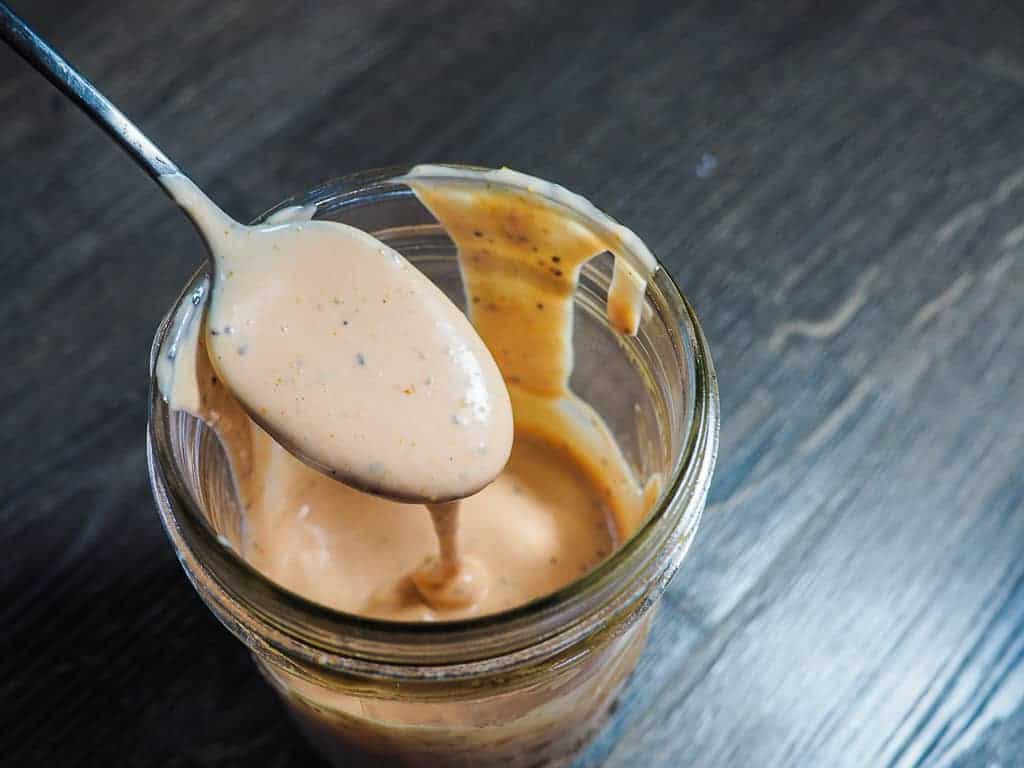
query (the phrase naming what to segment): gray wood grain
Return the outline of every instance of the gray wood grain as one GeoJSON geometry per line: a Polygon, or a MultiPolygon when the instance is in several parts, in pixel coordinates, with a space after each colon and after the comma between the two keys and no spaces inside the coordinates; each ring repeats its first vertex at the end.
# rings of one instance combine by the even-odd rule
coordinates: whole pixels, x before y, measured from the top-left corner
{"type": "MultiPolygon", "coordinates": [[[[699,539],[661,606],[649,648],[609,727],[577,762],[577,766],[1024,766],[1024,16],[1014,3],[839,2],[569,4],[428,2],[424,3],[104,3],[14,3],[235,215],[248,219],[286,195],[348,171],[398,162],[453,160],[517,167],[561,181],[590,197],[647,239],[699,309],[719,370],[724,415],[720,464],[699,539]]],[[[0,51],[0,227],[3,241],[0,347],[8,374],[0,379],[0,623],[1,752],[15,764],[307,765],[314,761],[241,649],[208,615],[180,572],[151,509],[143,458],[145,360],[154,326],[199,257],[190,227],[112,144],[6,51],[0,51]]]]}

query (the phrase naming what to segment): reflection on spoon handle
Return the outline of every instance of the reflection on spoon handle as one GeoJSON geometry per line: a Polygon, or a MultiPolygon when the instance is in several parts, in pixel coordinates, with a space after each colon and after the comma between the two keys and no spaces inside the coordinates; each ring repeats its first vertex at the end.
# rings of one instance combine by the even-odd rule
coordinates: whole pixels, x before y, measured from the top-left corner
{"type": "Polygon", "coordinates": [[[156,145],[100,92],[37,34],[5,4],[0,1],[0,36],[5,42],[74,102],[114,139],[155,179],[165,175],[179,172],[177,168],[156,145]]]}

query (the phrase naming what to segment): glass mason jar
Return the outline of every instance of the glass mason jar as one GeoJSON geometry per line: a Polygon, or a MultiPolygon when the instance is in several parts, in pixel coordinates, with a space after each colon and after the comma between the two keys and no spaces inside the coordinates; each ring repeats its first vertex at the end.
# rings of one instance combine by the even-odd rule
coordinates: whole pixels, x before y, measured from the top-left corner
{"type": "MultiPolygon", "coordinates": [[[[637,337],[625,338],[609,327],[604,310],[613,259],[605,253],[584,266],[575,299],[573,389],[603,416],[640,481],[660,472],[663,482],[660,497],[638,529],[612,555],[578,581],[518,608],[473,619],[435,623],[406,623],[372,619],[328,609],[271,582],[240,557],[244,519],[234,495],[225,456],[213,431],[189,414],[169,411],[155,384],[155,361],[177,308],[206,283],[205,268],[195,275],[157,331],[150,358],[151,384],[147,448],[150,477],[161,519],[187,575],[209,608],[251,651],[259,669],[284,700],[302,729],[331,762],[339,766],[563,766],[597,732],[644,646],[655,603],[678,568],[694,536],[703,509],[716,457],[719,419],[717,384],[706,341],[693,311],[665,270],[659,270],[647,288],[642,322],[637,337]]],[[[315,218],[339,221],[366,230],[401,252],[464,309],[465,303],[453,243],[406,186],[388,181],[409,169],[392,167],[331,181],[281,204],[259,220],[287,206],[316,206],[315,218]]]]}

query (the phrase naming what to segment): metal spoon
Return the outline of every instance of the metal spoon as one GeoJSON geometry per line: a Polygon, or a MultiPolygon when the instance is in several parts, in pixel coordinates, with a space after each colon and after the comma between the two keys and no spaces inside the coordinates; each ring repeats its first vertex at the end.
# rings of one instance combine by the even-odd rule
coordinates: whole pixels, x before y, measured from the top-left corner
{"type": "MultiPolygon", "coordinates": [[[[441,379],[431,403],[378,393],[400,391],[384,378],[367,381],[365,369],[338,373],[338,351],[365,368],[365,358],[334,341],[329,349],[320,325],[295,328],[296,345],[304,345],[302,365],[323,362],[317,373],[330,372],[334,378],[319,377],[316,387],[295,391],[287,403],[267,386],[253,386],[256,370],[266,382],[268,369],[276,373],[296,359],[290,346],[268,343],[243,360],[218,354],[210,356],[217,373],[255,421],[300,460],[362,490],[409,503],[443,502],[473,494],[498,475],[508,457],[512,440],[511,404],[494,361],[466,318],[436,287],[398,254],[357,229],[326,221],[283,223],[251,228],[237,223],[221,211],[168,157],[100,92],[4,4],[0,2],[0,37],[98,124],[187,212],[211,252],[213,293],[206,316],[224,321],[236,309],[241,285],[242,303],[257,307],[246,322],[255,328],[281,312],[284,301],[297,301],[298,269],[280,268],[282,254],[329,271],[338,261],[324,263],[326,258],[346,258],[361,268],[360,281],[405,298],[401,310],[360,331],[366,338],[388,336],[408,342],[403,354],[439,361],[441,379]],[[353,435],[373,434],[374,440],[334,440],[339,429],[351,428],[353,435]],[[468,419],[441,404],[455,401],[470,407],[468,419]],[[243,277],[255,265],[269,265],[269,271],[243,277]],[[327,415],[343,413],[348,421],[327,415]]],[[[422,371],[393,354],[375,374],[383,378],[386,368],[403,378],[422,371]]],[[[348,299],[362,296],[349,280],[330,287],[348,299]]],[[[214,328],[206,340],[214,353],[227,351],[214,328]]],[[[232,345],[240,357],[252,345],[232,345]]]]}

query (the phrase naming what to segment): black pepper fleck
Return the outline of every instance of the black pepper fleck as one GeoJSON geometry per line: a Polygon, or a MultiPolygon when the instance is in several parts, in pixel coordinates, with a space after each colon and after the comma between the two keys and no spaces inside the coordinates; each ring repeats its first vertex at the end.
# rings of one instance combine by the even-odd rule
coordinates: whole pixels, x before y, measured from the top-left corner
{"type": "Polygon", "coordinates": [[[360,366],[366,366],[366,359],[362,353],[356,353],[355,358],[356,364],[360,366]]]}

